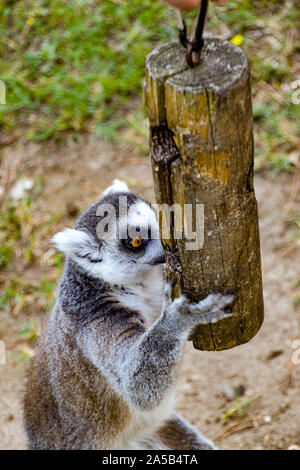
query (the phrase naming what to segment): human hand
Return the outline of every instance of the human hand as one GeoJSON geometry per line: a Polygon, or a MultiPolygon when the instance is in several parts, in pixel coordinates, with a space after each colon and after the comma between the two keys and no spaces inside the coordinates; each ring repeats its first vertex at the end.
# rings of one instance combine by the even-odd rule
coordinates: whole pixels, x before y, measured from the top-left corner
{"type": "MultiPolygon", "coordinates": [[[[176,7],[182,10],[188,11],[196,8],[201,4],[201,0],[166,0],[167,2],[176,7]]],[[[226,4],[228,0],[214,0],[215,3],[222,5],[226,4]]]]}

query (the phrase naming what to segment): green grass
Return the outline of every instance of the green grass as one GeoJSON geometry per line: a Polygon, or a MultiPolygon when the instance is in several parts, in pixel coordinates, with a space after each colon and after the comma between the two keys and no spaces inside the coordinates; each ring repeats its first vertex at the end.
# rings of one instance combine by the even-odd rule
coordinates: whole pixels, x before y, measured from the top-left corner
{"type": "Polygon", "coordinates": [[[72,2],[64,0],[27,0],[20,2],[4,0],[5,6],[0,14],[0,32],[3,39],[0,48],[0,76],[7,86],[7,103],[0,114],[0,122],[7,131],[18,125],[28,127],[28,138],[44,140],[67,130],[76,132],[97,128],[99,133],[99,123],[103,123],[103,133],[111,137],[106,121],[114,119],[113,129],[118,126],[119,116],[131,97],[141,93],[145,56],[155,45],[174,36],[175,32],[167,20],[166,10],[159,1],[143,0],[135,0],[128,2],[79,0],[72,2]]]}
{"type": "MultiPolygon", "coordinates": [[[[176,37],[176,32],[173,9],[163,4],[161,0],[79,0],[72,2],[65,0],[3,0],[0,15],[0,79],[5,82],[7,89],[7,105],[0,105],[0,125],[6,134],[20,127],[29,139],[46,140],[53,137],[58,138],[66,132],[76,135],[85,132],[94,132],[105,140],[119,137],[121,129],[134,125],[134,113],[142,114],[142,85],[145,57],[154,47],[176,37]]],[[[294,103],[292,84],[296,70],[300,47],[299,34],[300,12],[296,0],[290,2],[288,8],[284,2],[264,0],[258,1],[240,0],[235,2],[229,2],[224,8],[216,7],[211,1],[207,30],[230,37],[239,34],[244,36],[243,47],[251,60],[253,75],[253,94],[256,138],[256,168],[270,167],[277,171],[294,169],[296,152],[299,148],[299,105],[294,103]]],[[[147,128],[147,122],[139,130],[143,137],[147,128]]]]}
{"type": "Polygon", "coordinates": [[[34,319],[30,319],[29,321],[25,323],[24,327],[19,332],[19,337],[28,340],[34,340],[38,337],[37,328],[34,319]]]}
{"type": "Polygon", "coordinates": [[[25,307],[30,308],[35,301],[41,312],[50,310],[53,306],[55,289],[57,285],[57,279],[61,274],[63,266],[64,255],[60,253],[52,253],[49,271],[52,266],[52,273],[50,277],[42,277],[35,283],[25,281],[20,274],[20,268],[24,274],[37,260],[41,263],[40,251],[36,251],[42,240],[49,239],[53,232],[53,225],[61,219],[59,214],[49,218],[41,219],[34,216],[34,211],[32,207],[34,190],[32,195],[28,195],[18,201],[5,200],[0,209],[0,310],[17,312],[25,307]]]}
{"type": "Polygon", "coordinates": [[[247,408],[254,402],[258,399],[256,398],[252,398],[254,399],[247,400],[243,402],[239,399],[236,400],[234,404],[233,408],[224,411],[223,418],[223,422],[226,422],[237,417],[243,417],[246,413],[247,408]]]}
{"type": "Polygon", "coordinates": [[[211,19],[212,24],[217,31],[220,27],[220,22],[225,24],[231,33],[244,35],[243,47],[250,60],[252,68],[253,102],[255,130],[256,154],[256,169],[268,167],[277,172],[282,170],[290,171],[299,166],[300,114],[300,106],[294,100],[292,84],[296,78],[297,66],[299,62],[300,40],[299,30],[300,18],[300,10],[297,1],[291,1],[288,6],[285,2],[274,0],[266,0],[254,1],[242,0],[238,2],[229,2],[225,9],[216,8],[211,19]]]}
{"type": "Polygon", "coordinates": [[[57,279],[43,278],[37,283],[32,284],[24,281],[14,276],[10,276],[7,280],[4,287],[1,289],[0,302],[0,310],[5,311],[9,311],[13,310],[19,312],[21,309],[30,308],[34,302],[39,308],[40,313],[49,311],[53,306],[55,298],[55,290],[57,287],[57,279]]]}
{"type": "Polygon", "coordinates": [[[0,210],[0,269],[11,268],[11,265],[15,250],[16,241],[20,239],[21,235],[21,221],[18,213],[15,206],[9,203],[4,208],[0,210]]]}

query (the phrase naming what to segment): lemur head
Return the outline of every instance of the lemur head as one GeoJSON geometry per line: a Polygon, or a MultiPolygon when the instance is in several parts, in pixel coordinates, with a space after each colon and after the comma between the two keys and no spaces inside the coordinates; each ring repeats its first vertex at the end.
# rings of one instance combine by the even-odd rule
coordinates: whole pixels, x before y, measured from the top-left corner
{"type": "Polygon", "coordinates": [[[155,265],[165,261],[162,247],[159,237],[159,228],[156,213],[148,202],[130,192],[126,183],[115,179],[112,185],[103,192],[103,198],[89,208],[79,219],[73,229],[66,229],[56,234],[52,240],[58,249],[64,253],[91,276],[102,279],[106,282],[116,284],[126,284],[138,281],[141,274],[155,265]]]}

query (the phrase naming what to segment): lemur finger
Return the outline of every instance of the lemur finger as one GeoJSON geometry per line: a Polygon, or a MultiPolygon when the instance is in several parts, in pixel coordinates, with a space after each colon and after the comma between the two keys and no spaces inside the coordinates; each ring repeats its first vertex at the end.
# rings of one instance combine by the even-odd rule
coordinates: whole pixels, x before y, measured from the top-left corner
{"type": "Polygon", "coordinates": [[[216,294],[211,294],[201,301],[197,303],[189,304],[189,311],[192,313],[199,313],[203,312],[204,313],[217,312],[221,310],[227,306],[231,304],[235,297],[231,294],[223,295],[219,293],[214,293],[216,294]]]}
{"type": "Polygon", "coordinates": [[[216,312],[211,312],[203,314],[198,318],[197,324],[211,324],[216,323],[221,320],[225,318],[226,318],[234,316],[232,314],[228,314],[223,311],[214,311],[216,312]]]}
{"type": "Polygon", "coordinates": [[[188,309],[189,304],[187,298],[183,295],[179,296],[181,297],[175,299],[172,303],[172,310],[176,311],[180,311],[188,309]]]}
{"type": "Polygon", "coordinates": [[[233,302],[234,298],[235,298],[233,294],[226,294],[228,295],[223,295],[215,304],[212,309],[213,312],[223,310],[224,308],[229,306],[233,302]]]}
{"type": "Polygon", "coordinates": [[[199,302],[189,304],[188,308],[191,313],[198,312],[198,313],[210,311],[217,303],[222,298],[222,294],[218,293],[214,293],[209,295],[204,299],[199,302]]]}
{"type": "Polygon", "coordinates": [[[171,299],[172,293],[173,288],[175,283],[174,281],[169,281],[169,282],[165,284],[164,291],[164,295],[168,300],[171,299]]]}

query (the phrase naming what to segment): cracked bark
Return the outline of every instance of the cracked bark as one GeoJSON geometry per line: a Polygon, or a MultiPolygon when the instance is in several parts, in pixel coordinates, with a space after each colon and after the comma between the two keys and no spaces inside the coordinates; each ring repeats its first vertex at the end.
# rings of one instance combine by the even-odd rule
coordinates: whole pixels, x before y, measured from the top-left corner
{"type": "MultiPolygon", "coordinates": [[[[204,247],[198,250],[186,250],[186,239],[176,239],[172,233],[161,234],[167,262],[167,278],[175,281],[173,296],[178,296],[184,290],[193,301],[198,301],[213,291],[234,292],[236,297],[233,307],[233,315],[216,324],[197,327],[192,338],[194,346],[198,349],[211,350],[222,350],[247,342],[257,333],[263,320],[263,303],[257,206],[253,186],[253,140],[250,71],[248,61],[241,49],[226,41],[218,39],[206,39],[202,52],[200,65],[192,70],[187,68],[184,49],[176,42],[167,44],[153,51],[147,58],[146,69],[145,99],[149,114],[151,159],[156,200],[157,204],[193,204],[204,204],[204,247]]],[[[174,216],[171,220],[171,229],[174,229],[174,216]]]]}

